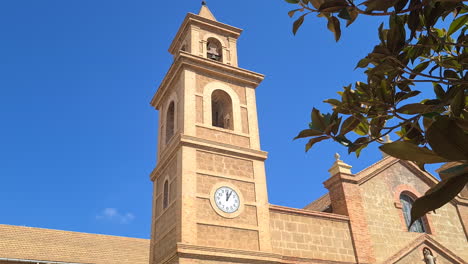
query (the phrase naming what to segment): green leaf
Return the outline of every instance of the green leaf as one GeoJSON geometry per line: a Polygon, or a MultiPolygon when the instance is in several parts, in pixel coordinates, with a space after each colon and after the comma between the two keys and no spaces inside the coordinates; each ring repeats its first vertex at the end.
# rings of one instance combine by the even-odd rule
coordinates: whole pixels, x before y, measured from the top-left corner
{"type": "Polygon", "coordinates": [[[316,143],[329,138],[329,136],[322,136],[318,137],[310,139],[308,143],[306,144],[305,149],[306,152],[316,143]]]}
{"type": "Polygon", "coordinates": [[[357,127],[353,130],[356,134],[363,136],[368,135],[369,131],[369,126],[367,122],[360,122],[357,127]]]}
{"type": "Polygon", "coordinates": [[[456,161],[461,160],[468,160],[468,135],[457,125],[455,121],[446,116],[441,116],[426,130],[426,138],[433,151],[442,157],[448,160],[456,161]]]}
{"type": "Polygon", "coordinates": [[[468,15],[464,15],[454,20],[451,24],[447,33],[448,36],[452,35],[452,34],[458,30],[463,26],[468,24],[468,15]]]}
{"type": "Polygon", "coordinates": [[[308,137],[314,136],[318,136],[323,135],[323,132],[318,130],[312,129],[304,129],[306,130],[302,130],[294,139],[294,140],[296,139],[308,137]]]}
{"type": "Polygon", "coordinates": [[[293,4],[297,4],[301,1],[297,0],[284,0],[288,3],[293,4]]]}
{"type": "Polygon", "coordinates": [[[408,104],[401,107],[396,110],[399,113],[407,114],[409,115],[418,114],[422,114],[426,113],[433,112],[436,107],[437,106],[431,105],[426,105],[418,103],[414,103],[412,104],[408,104]]]}
{"type": "Polygon", "coordinates": [[[305,10],[302,8],[298,8],[300,9],[295,9],[288,12],[289,17],[291,17],[292,18],[297,11],[301,11],[301,12],[305,10]]]}
{"type": "Polygon", "coordinates": [[[468,182],[468,173],[456,175],[443,180],[433,187],[427,191],[425,195],[415,200],[411,210],[411,224],[424,215],[428,212],[435,210],[441,207],[455,198],[457,194],[461,192],[461,191],[468,182]]]}
{"type": "Polygon", "coordinates": [[[328,103],[334,106],[340,106],[342,104],[341,101],[340,101],[336,99],[326,99],[328,100],[324,100],[323,102],[328,103]]]}
{"type": "Polygon", "coordinates": [[[364,58],[360,60],[355,68],[355,69],[358,68],[366,68],[371,61],[371,60],[367,58],[364,58]]]}
{"type": "Polygon", "coordinates": [[[394,6],[395,10],[397,13],[401,11],[407,4],[409,0],[398,0],[394,6]]]}
{"type": "Polygon", "coordinates": [[[294,20],[293,27],[293,33],[295,36],[297,32],[299,28],[300,28],[304,21],[305,15],[309,14],[308,13],[301,15],[295,22],[294,20]]]}
{"type": "Polygon", "coordinates": [[[431,150],[424,148],[419,147],[411,143],[403,141],[399,141],[395,142],[389,143],[383,145],[379,147],[382,151],[389,155],[399,159],[412,161],[422,163],[436,163],[445,162],[448,160],[439,156],[431,150]]]}
{"type": "Polygon", "coordinates": [[[334,33],[335,39],[337,41],[340,39],[341,33],[340,23],[338,19],[336,17],[332,16],[333,17],[328,18],[328,23],[327,25],[328,29],[334,33]]]}
{"type": "Polygon", "coordinates": [[[348,2],[345,0],[329,0],[320,5],[320,7],[318,10],[318,11],[323,12],[335,12],[340,11],[340,10],[349,6],[348,2]]]}

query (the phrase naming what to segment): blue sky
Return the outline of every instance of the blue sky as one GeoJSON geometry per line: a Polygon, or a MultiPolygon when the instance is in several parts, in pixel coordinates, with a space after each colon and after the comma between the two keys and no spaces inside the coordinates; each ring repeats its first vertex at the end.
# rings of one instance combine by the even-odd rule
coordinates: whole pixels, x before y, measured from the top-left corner
{"type": "MultiPolygon", "coordinates": [[[[149,102],[173,60],[167,50],[187,11],[197,13],[201,5],[199,0],[164,1],[148,0],[16,0],[0,2],[0,167],[1,187],[0,198],[1,224],[22,225],[85,232],[148,238],[150,229],[152,185],[148,176],[156,164],[157,112],[149,106],[149,102]]],[[[368,148],[359,159],[347,154],[346,149],[333,142],[318,144],[308,154],[304,153],[304,142],[291,140],[309,121],[311,108],[330,109],[321,101],[335,96],[341,87],[363,77],[362,72],[353,70],[358,60],[366,55],[377,41],[378,18],[360,19],[343,33],[341,41],[336,43],[324,20],[313,17],[307,19],[296,37],[291,32],[292,21],[286,14],[293,6],[281,1],[230,1],[210,0],[208,5],[219,21],[245,29],[238,43],[239,66],[266,75],[265,81],[256,89],[262,149],[269,152],[266,168],[270,203],[300,208],[325,193],[322,183],[329,176],[327,171],[334,161],[333,154],[337,151],[356,173],[382,157],[376,146],[368,148]]]]}

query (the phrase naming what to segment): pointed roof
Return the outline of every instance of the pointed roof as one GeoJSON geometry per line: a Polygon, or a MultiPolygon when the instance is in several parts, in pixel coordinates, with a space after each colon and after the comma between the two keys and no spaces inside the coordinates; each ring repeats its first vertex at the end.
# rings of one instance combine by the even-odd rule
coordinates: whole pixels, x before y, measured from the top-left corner
{"type": "Polygon", "coordinates": [[[198,14],[200,16],[214,21],[218,21],[216,19],[206,4],[206,2],[204,1],[202,1],[202,6],[198,14]]]}

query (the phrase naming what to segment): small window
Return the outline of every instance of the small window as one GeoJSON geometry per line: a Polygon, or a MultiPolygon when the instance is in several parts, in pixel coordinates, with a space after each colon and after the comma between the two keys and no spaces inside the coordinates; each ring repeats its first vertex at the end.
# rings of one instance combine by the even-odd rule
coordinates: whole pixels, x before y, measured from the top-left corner
{"type": "Polygon", "coordinates": [[[400,200],[405,221],[408,231],[412,232],[425,233],[426,231],[424,224],[421,218],[416,221],[410,226],[409,226],[411,219],[411,209],[414,202],[414,199],[413,199],[409,196],[405,194],[401,194],[400,196],[400,200]]]}
{"type": "Polygon", "coordinates": [[[221,44],[218,40],[213,38],[209,38],[207,41],[207,58],[217,61],[222,62],[222,48],[221,44]]]}
{"type": "Polygon", "coordinates": [[[215,90],[212,94],[211,98],[212,108],[212,125],[218,127],[233,130],[232,105],[232,101],[229,95],[225,91],[219,90],[215,90]]]}
{"type": "Polygon", "coordinates": [[[166,116],[166,139],[165,137],[166,144],[169,142],[172,137],[174,133],[175,109],[174,102],[171,102],[168,108],[166,116]]]}
{"type": "Polygon", "coordinates": [[[163,209],[166,209],[168,207],[169,201],[169,191],[168,180],[166,180],[164,184],[163,191],[163,209]]]}

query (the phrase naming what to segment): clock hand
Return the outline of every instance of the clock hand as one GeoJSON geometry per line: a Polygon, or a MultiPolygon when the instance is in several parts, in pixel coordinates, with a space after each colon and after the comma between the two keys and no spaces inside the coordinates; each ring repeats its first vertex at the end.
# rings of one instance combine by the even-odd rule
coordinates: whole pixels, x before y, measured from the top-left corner
{"type": "Polygon", "coordinates": [[[226,201],[228,201],[232,193],[232,191],[228,193],[226,193],[226,201]]]}

